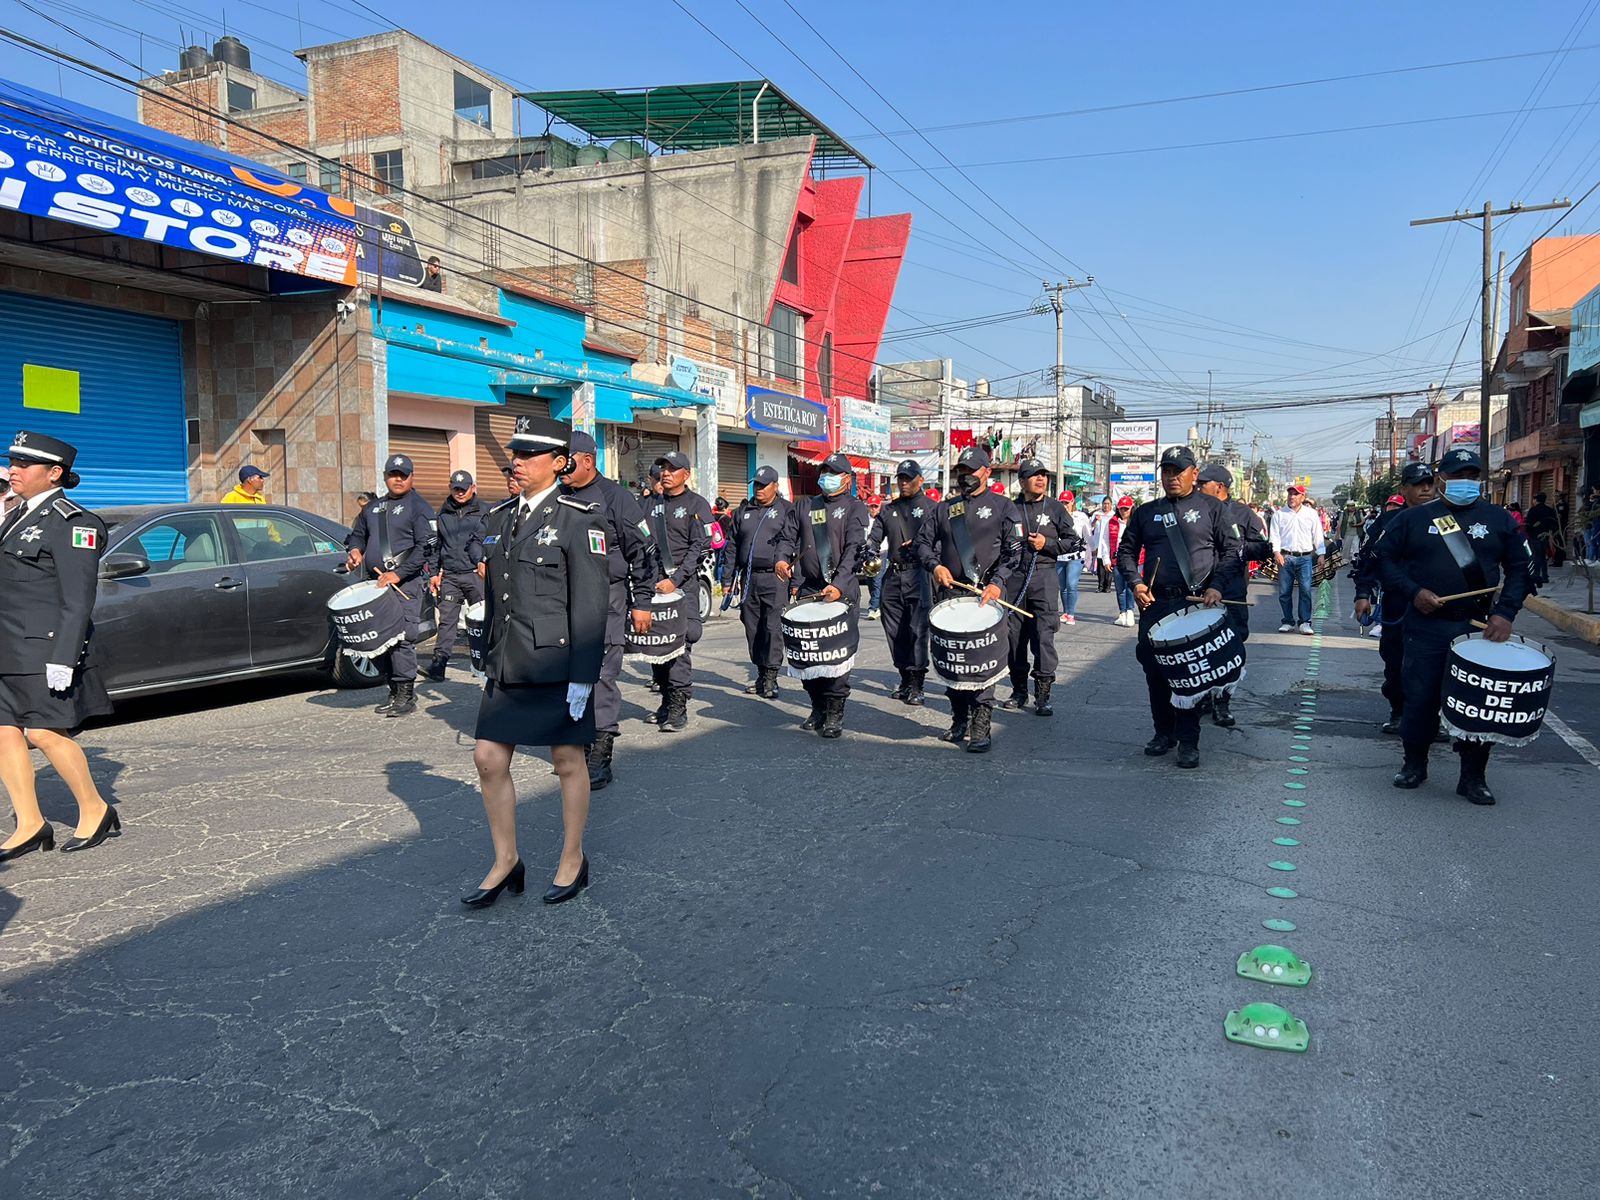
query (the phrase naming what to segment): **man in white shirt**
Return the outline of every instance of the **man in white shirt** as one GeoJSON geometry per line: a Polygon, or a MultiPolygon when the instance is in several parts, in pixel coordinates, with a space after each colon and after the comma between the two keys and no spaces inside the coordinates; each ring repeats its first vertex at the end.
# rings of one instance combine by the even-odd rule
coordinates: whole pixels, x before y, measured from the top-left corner
{"type": "Polygon", "coordinates": [[[1315,509],[1305,505],[1305,489],[1292,484],[1288,490],[1288,507],[1278,509],[1273,517],[1270,534],[1274,557],[1279,569],[1279,597],[1282,614],[1279,632],[1290,632],[1296,629],[1304,636],[1314,632],[1311,622],[1313,600],[1312,579],[1317,558],[1327,554],[1321,518],[1315,509]],[[1299,595],[1299,620],[1295,613],[1295,592],[1299,595]]]}

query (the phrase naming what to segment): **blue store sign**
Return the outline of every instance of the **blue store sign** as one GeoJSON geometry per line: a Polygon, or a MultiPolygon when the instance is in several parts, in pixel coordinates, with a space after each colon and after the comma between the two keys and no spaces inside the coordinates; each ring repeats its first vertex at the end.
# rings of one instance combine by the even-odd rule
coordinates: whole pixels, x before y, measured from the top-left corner
{"type": "Polygon", "coordinates": [[[827,441],[827,407],[814,401],[756,386],[747,386],[747,422],[750,428],[766,432],[786,435],[804,440],[827,441]]]}

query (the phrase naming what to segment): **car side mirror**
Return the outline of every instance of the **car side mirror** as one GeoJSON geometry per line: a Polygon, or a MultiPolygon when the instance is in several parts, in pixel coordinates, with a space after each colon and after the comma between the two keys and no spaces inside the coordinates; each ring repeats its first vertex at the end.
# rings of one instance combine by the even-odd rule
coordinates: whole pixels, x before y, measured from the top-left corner
{"type": "Polygon", "coordinates": [[[149,560],[141,555],[129,553],[114,553],[107,556],[101,564],[100,573],[102,577],[109,579],[123,579],[147,573],[151,567],[149,560]]]}

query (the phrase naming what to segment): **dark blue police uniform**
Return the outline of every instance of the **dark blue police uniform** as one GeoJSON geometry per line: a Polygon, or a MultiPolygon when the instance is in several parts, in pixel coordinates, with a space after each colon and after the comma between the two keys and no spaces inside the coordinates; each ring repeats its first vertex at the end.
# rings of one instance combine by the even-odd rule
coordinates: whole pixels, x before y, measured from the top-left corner
{"type": "MultiPolygon", "coordinates": [[[[745,691],[768,699],[777,698],[777,677],[784,663],[780,624],[781,614],[789,595],[789,584],[777,576],[774,569],[781,556],[779,549],[790,520],[791,502],[776,493],[771,504],[763,506],[753,498],[743,501],[734,514],[733,563],[734,585],[740,592],[740,619],[745,631],[750,662],[757,668],[757,678],[745,691]]],[[[751,483],[761,488],[778,482],[774,467],[759,467],[751,483]]]]}
{"type": "Polygon", "coordinates": [[[472,489],[474,480],[470,472],[456,471],[451,477],[452,494],[439,510],[435,523],[436,535],[437,574],[441,576],[438,591],[438,627],[432,660],[428,673],[431,679],[444,679],[447,663],[455,644],[461,607],[481,602],[484,597],[483,582],[478,573],[479,564],[483,561],[482,529],[491,507],[475,494],[463,503],[455,500],[454,489],[472,489]]]}

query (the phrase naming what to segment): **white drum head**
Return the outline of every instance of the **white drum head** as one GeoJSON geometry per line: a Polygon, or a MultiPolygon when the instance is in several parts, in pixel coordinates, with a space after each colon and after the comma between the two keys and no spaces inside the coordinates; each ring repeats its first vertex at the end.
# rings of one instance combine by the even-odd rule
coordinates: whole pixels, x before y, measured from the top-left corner
{"type": "Polygon", "coordinates": [[[967,598],[963,597],[942,602],[935,606],[930,615],[930,624],[944,631],[952,633],[973,633],[986,631],[1001,623],[1006,612],[995,604],[981,605],[977,597],[967,598]]]}
{"type": "Polygon", "coordinates": [[[1480,667],[1509,671],[1533,671],[1545,669],[1551,665],[1552,658],[1534,643],[1528,642],[1516,636],[1504,643],[1490,643],[1479,634],[1473,634],[1457,641],[1453,648],[1457,657],[1480,667]]]}
{"type": "Polygon", "coordinates": [[[666,606],[681,602],[684,598],[683,593],[677,590],[666,593],[656,593],[652,599],[652,606],[666,606]]]}
{"type": "Polygon", "coordinates": [[[1174,613],[1160,620],[1151,628],[1150,636],[1153,641],[1185,641],[1205,633],[1222,624],[1224,618],[1220,609],[1195,608],[1174,613]]]}
{"type": "Polygon", "coordinates": [[[463,613],[465,620],[469,622],[481,622],[485,619],[486,605],[484,601],[479,601],[468,605],[464,608],[463,613]]]}
{"type": "Polygon", "coordinates": [[[815,600],[796,604],[785,611],[784,616],[793,622],[800,624],[824,624],[837,620],[845,614],[848,606],[844,602],[815,600]]]}
{"type": "Polygon", "coordinates": [[[382,595],[385,589],[372,580],[351,585],[335,593],[328,601],[328,609],[335,610],[356,609],[371,604],[382,595]]]}

